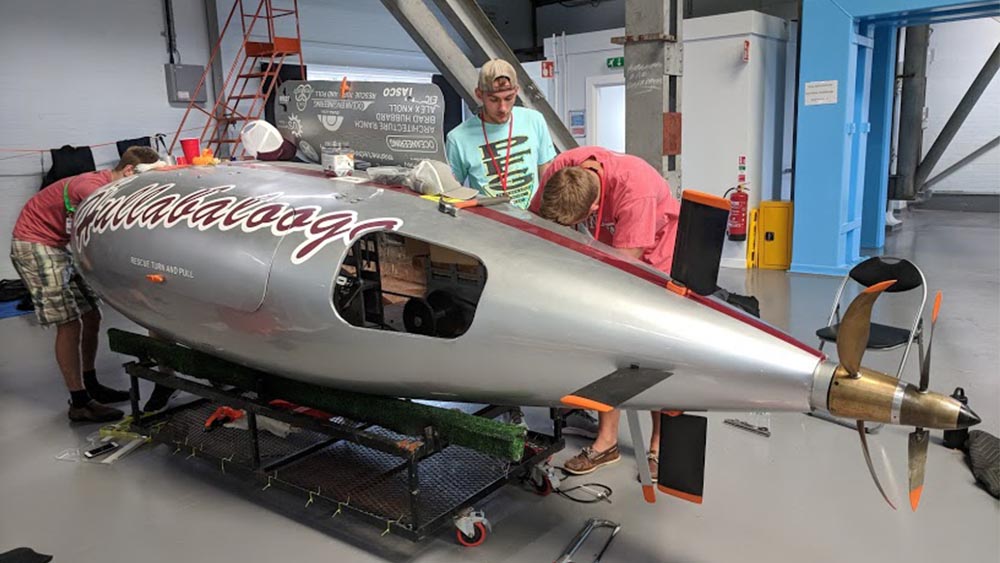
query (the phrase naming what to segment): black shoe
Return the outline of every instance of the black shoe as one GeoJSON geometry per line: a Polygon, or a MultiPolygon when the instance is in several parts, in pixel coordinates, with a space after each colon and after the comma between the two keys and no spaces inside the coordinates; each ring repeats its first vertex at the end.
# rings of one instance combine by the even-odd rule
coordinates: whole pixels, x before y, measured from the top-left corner
{"type": "Polygon", "coordinates": [[[129,391],[110,388],[98,383],[98,384],[85,387],[87,391],[93,400],[103,404],[113,404],[128,401],[130,397],[129,391]]]}
{"type": "Polygon", "coordinates": [[[121,410],[104,405],[94,400],[90,400],[85,406],[79,407],[74,407],[71,402],[68,412],[68,416],[71,421],[78,422],[109,422],[118,420],[123,418],[124,414],[121,410]]]}
{"type": "Polygon", "coordinates": [[[150,413],[159,411],[165,408],[176,390],[169,387],[157,384],[143,408],[143,413],[150,413]]]}

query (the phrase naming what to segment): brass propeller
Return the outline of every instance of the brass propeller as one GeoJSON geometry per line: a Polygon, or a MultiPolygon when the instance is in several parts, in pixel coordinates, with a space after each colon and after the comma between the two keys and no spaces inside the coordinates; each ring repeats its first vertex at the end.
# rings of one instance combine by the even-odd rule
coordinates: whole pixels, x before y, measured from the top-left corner
{"type": "MultiPolygon", "coordinates": [[[[908,466],[909,494],[911,510],[916,511],[919,504],[923,489],[927,451],[929,440],[929,432],[923,428],[918,427],[909,435],[908,448],[908,466]]],[[[923,392],[927,391],[929,385],[930,367],[930,360],[935,326],[939,314],[942,297],[942,293],[938,291],[936,295],[932,315],[930,333],[928,339],[927,350],[920,367],[920,385],[919,390],[923,392]]]]}
{"type": "MultiPolygon", "coordinates": [[[[868,287],[851,302],[840,323],[837,334],[837,350],[841,366],[853,377],[858,377],[862,359],[869,339],[872,307],[881,292],[896,283],[896,280],[888,280],[868,287]]],[[[864,421],[858,420],[857,425],[863,452],[869,471],[878,490],[889,505],[895,510],[895,506],[884,490],[875,471],[867,443],[864,421]]]]}
{"type": "Polygon", "coordinates": [[[896,280],[888,280],[868,287],[851,302],[841,321],[838,329],[836,346],[840,363],[848,372],[852,376],[857,376],[869,338],[872,307],[881,292],[896,283],[896,280]]]}

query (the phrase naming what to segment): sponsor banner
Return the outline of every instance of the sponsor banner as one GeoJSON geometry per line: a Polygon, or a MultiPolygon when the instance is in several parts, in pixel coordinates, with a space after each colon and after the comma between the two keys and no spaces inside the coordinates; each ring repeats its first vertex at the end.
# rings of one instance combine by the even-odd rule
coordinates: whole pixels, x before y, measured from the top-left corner
{"type": "Polygon", "coordinates": [[[347,143],[354,151],[356,158],[377,165],[399,165],[412,166],[420,160],[429,159],[446,161],[443,133],[444,106],[440,89],[432,84],[377,82],[352,82],[343,92],[339,81],[287,81],[278,86],[275,98],[275,113],[276,125],[284,137],[294,141],[306,158],[319,163],[323,148],[347,143]]]}

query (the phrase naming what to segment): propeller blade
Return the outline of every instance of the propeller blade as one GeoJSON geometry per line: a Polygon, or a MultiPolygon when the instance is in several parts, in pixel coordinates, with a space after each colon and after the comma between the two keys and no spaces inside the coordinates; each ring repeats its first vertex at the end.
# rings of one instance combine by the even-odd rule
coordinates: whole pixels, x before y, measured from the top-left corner
{"type": "Polygon", "coordinates": [[[870,319],[873,304],[882,291],[894,284],[897,280],[888,280],[869,287],[856,297],[849,306],[839,326],[837,336],[837,348],[840,364],[853,376],[857,375],[864,352],[867,346],[870,332],[870,319]]]}
{"type": "Polygon", "coordinates": [[[918,428],[913,432],[909,434],[908,451],[909,498],[912,511],[916,511],[919,504],[923,488],[929,439],[929,431],[918,428]]]}
{"type": "Polygon", "coordinates": [[[881,494],[886,502],[896,511],[896,507],[888,497],[881,484],[874,469],[867,442],[864,424],[864,421],[858,419],[857,423],[857,427],[860,437],[863,451],[866,462],[871,475],[878,490],[881,494]]]}
{"type": "Polygon", "coordinates": [[[929,385],[930,367],[930,361],[934,331],[940,309],[942,297],[942,292],[938,291],[936,295],[932,315],[931,326],[927,346],[927,351],[924,357],[920,372],[920,391],[926,391],[929,385]]]}

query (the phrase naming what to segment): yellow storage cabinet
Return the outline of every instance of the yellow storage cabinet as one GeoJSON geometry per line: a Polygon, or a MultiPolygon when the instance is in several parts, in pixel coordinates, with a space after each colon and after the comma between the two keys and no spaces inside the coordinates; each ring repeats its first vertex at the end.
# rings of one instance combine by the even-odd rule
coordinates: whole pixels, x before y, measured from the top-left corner
{"type": "Polygon", "coordinates": [[[787,270],[790,266],[791,261],[793,214],[793,204],[789,201],[762,201],[759,207],[759,220],[755,244],[756,248],[756,261],[761,269],[787,270]]]}

